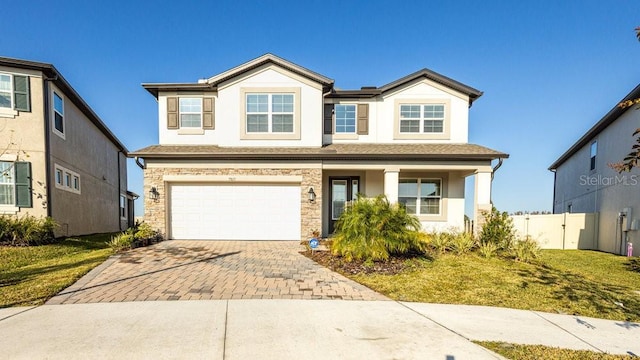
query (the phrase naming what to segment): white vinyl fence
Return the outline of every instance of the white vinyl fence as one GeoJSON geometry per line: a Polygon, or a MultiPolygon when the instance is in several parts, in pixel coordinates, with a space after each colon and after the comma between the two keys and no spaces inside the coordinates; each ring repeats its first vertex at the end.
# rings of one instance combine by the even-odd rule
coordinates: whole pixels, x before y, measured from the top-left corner
{"type": "Polygon", "coordinates": [[[529,236],[538,242],[543,249],[597,249],[598,219],[598,213],[565,213],[563,214],[533,215],[515,215],[511,216],[517,234],[521,237],[525,237],[529,236]]]}

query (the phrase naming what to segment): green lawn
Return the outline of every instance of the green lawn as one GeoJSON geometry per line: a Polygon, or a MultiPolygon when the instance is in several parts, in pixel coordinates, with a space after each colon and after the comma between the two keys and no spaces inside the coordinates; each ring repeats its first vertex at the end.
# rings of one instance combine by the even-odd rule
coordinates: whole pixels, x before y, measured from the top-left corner
{"type": "Polygon", "coordinates": [[[571,314],[617,320],[640,321],[640,263],[637,258],[633,259],[595,251],[573,250],[542,250],[539,264],[528,264],[500,258],[484,259],[473,253],[459,256],[445,254],[432,261],[426,260],[414,261],[415,267],[395,275],[368,274],[346,275],[359,282],[396,300],[439,303],[485,305],[571,314]]]}
{"type": "Polygon", "coordinates": [[[110,238],[112,234],[101,234],[66,239],[58,243],[46,245],[29,247],[8,247],[0,246],[0,307],[39,305],[73,283],[89,271],[101,263],[111,255],[112,251],[106,243],[110,238]]]}
{"type": "Polygon", "coordinates": [[[630,355],[613,355],[581,350],[570,350],[550,347],[539,345],[521,345],[498,342],[482,342],[476,341],[476,343],[489,349],[509,359],[520,360],[620,360],[635,359],[630,355]]]}

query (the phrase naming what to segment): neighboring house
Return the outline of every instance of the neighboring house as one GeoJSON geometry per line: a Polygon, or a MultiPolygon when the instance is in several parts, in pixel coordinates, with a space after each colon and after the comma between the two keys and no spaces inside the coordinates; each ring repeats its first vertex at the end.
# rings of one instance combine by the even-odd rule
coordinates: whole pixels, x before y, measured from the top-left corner
{"type": "Polygon", "coordinates": [[[51,216],[59,225],[55,236],[65,236],[119,231],[127,228],[133,222],[132,203],[136,195],[127,191],[127,150],[124,146],[83,100],[52,64],[0,57],[0,214],[21,216],[28,214],[38,217],[51,216]]]}
{"type": "MultiPolygon", "coordinates": [[[[637,168],[627,173],[619,174],[607,165],[620,162],[631,150],[635,140],[631,135],[636,128],[640,127],[640,112],[635,105],[624,110],[616,105],[559,158],[548,168],[555,173],[553,213],[598,213],[597,249],[618,254],[626,254],[627,241],[634,244],[634,255],[640,255],[640,235],[638,230],[640,215],[640,172],[637,168]]],[[[640,84],[628,94],[622,101],[640,97],[640,84]]]]}
{"type": "Polygon", "coordinates": [[[345,205],[360,193],[368,197],[385,194],[391,202],[403,202],[409,212],[417,215],[425,229],[462,229],[464,225],[465,177],[475,175],[475,209],[490,209],[492,160],[506,158],[506,154],[468,143],[468,108],[482,93],[475,89],[425,69],[381,87],[364,87],[358,90],[338,90],[331,79],[273,55],[267,54],[210,78],[193,83],[142,84],[158,101],[160,143],[129,154],[144,159],[145,195],[145,220],[175,239],[301,240],[310,238],[315,229],[328,237],[345,205]]]}

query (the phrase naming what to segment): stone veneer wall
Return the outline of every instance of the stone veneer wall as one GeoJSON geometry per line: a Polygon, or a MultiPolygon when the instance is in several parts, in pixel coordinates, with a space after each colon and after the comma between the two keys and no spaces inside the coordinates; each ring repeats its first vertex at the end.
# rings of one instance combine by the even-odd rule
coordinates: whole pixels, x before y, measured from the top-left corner
{"type": "Polygon", "coordinates": [[[156,187],[160,195],[158,200],[154,201],[145,196],[145,210],[144,221],[163,233],[167,231],[166,221],[167,217],[166,210],[167,185],[163,180],[163,175],[272,175],[293,175],[302,176],[302,182],[300,187],[301,195],[301,240],[306,240],[311,237],[313,230],[321,231],[322,227],[322,172],[321,168],[289,169],[217,169],[195,168],[146,168],[144,172],[144,194],[148,194],[152,186],[156,187]],[[316,203],[310,203],[308,199],[308,191],[311,186],[316,194],[316,203]]]}

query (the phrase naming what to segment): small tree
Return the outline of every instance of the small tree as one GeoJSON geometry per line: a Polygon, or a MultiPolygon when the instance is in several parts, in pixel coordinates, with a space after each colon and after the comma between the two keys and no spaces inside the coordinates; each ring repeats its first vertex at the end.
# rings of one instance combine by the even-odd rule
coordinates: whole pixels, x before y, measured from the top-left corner
{"type": "Polygon", "coordinates": [[[509,250],[512,246],[515,239],[515,231],[511,217],[509,216],[507,212],[501,212],[492,206],[492,210],[483,212],[483,216],[485,217],[485,222],[480,233],[479,238],[481,245],[484,244],[492,243],[500,250],[509,250]]]}

